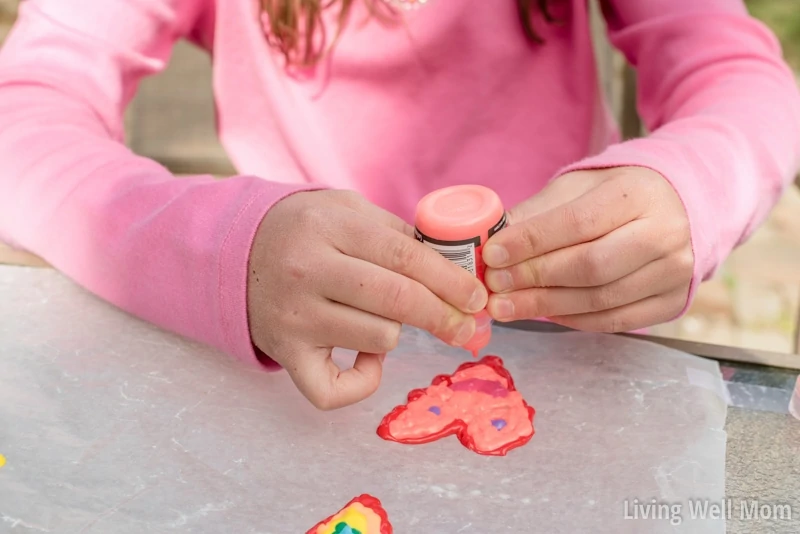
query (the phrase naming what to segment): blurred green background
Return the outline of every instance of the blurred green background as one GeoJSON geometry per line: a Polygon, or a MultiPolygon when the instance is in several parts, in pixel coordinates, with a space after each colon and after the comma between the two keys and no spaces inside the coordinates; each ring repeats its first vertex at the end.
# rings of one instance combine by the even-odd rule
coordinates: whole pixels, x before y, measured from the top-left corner
{"type": "Polygon", "coordinates": [[[747,4],[751,14],[765,23],[778,35],[784,50],[784,55],[796,72],[800,73],[800,0],[746,0],[747,4]]]}

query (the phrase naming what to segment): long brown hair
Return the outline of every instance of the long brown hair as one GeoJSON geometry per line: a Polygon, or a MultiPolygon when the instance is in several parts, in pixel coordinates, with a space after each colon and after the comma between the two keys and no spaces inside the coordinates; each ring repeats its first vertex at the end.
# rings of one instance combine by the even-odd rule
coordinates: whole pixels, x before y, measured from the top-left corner
{"type": "MultiPolygon", "coordinates": [[[[356,0],[259,0],[266,18],[267,26],[267,36],[269,43],[283,54],[288,65],[303,67],[312,66],[324,57],[336,42],[346,24],[352,7],[356,0]],[[324,11],[335,7],[339,10],[336,14],[337,25],[332,39],[328,39],[322,17],[324,11]]],[[[541,43],[542,39],[533,27],[532,16],[537,9],[548,23],[556,22],[548,8],[549,0],[516,0],[522,30],[527,39],[533,43],[541,43]]],[[[385,0],[364,0],[371,14],[384,21],[391,20],[396,13],[385,0]]]]}

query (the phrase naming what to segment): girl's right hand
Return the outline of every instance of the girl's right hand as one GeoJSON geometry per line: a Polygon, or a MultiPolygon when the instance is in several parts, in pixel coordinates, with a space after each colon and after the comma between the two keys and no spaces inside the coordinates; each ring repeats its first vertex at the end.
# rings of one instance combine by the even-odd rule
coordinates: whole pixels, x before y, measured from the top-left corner
{"type": "Polygon", "coordinates": [[[461,347],[475,332],[474,314],[486,307],[488,293],[478,279],[414,238],[412,228],[397,217],[377,207],[353,192],[324,190],[296,193],[280,201],[269,210],[259,227],[251,250],[248,274],[248,309],[251,337],[256,346],[285,368],[298,388],[318,409],[329,410],[355,403],[371,395],[379,386],[384,355],[397,346],[402,323],[427,330],[448,344],[461,347]],[[358,351],[353,368],[343,371],[330,358],[333,346],[358,351]]]}

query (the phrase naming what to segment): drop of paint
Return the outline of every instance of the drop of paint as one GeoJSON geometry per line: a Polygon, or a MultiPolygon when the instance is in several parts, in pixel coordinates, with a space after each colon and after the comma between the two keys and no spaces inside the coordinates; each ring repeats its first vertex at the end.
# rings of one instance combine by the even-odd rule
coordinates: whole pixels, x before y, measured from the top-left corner
{"type": "Polygon", "coordinates": [[[499,431],[503,429],[506,425],[507,424],[505,420],[501,419],[496,419],[491,421],[491,424],[499,431]]]}
{"type": "Polygon", "coordinates": [[[437,406],[432,406],[427,410],[438,416],[439,415],[441,415],[441,411],[439,407],[437,406]]]}

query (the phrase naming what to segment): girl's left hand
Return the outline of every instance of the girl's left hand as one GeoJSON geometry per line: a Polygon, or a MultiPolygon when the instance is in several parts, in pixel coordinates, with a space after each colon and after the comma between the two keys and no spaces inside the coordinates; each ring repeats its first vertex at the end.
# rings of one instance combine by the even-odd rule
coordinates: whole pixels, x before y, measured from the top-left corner
{"type": "Polygon", "coordinates": [[[644,167],[619,167],[610,169],[570,172],[556,179],[539,193],[509,212],[510,226],[494,235],[483,249],[487,286],[492,291],[487,308],[492,317],[500,321],[545,318],[562,325],[583,331],[614,332],[629,331],[668,321],[676,317],[684,308],[693,274],[694,261],[686,212],[676,192],[663,176],[644,167]]]}

